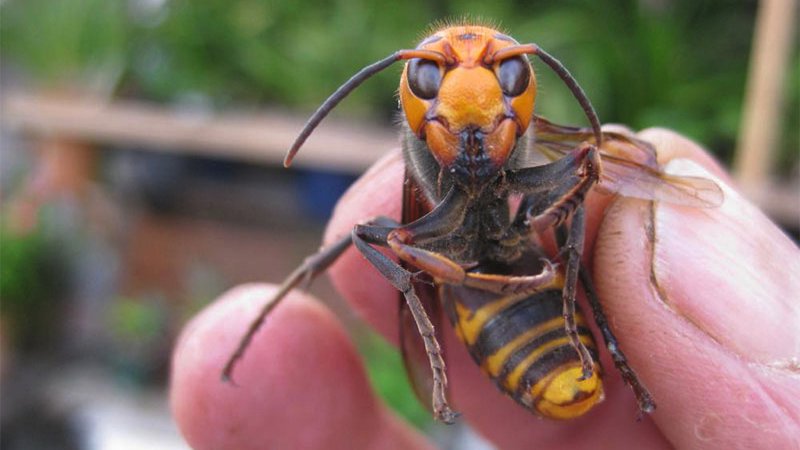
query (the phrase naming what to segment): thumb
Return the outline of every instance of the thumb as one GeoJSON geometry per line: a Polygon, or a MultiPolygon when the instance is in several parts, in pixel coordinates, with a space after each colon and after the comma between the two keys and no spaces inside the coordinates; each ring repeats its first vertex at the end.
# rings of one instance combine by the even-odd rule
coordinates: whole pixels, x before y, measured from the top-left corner
{"type": "MultiPolygon", "coordinates": [[[[679,448],[792,448],[800,445],[800,301],[800,252],[793,242],[755,207],[724,182],[690,160],[678,159],[666,166],[669,173],[713,178],[724,189],[725,201],[719,208],[699,209],[631,199],[615,199],[604,217],[595,246],[595,275],[598,292],[608,310],[612,328],[619,330],[621,344],[659,406],[652,418],[672,444],[679,448]]],[[[660,138],[654,140],[660,152],[702,161],[702,149],[684,139],[660,138]]]]}

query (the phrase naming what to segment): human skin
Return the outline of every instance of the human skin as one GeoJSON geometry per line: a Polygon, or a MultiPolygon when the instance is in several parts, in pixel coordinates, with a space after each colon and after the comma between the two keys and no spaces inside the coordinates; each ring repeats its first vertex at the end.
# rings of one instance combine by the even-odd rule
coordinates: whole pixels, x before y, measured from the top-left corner
{"type": "MultiPolygon", "coordinates": [[[[603,448],[760,448],[787,449],[800,447],[800,249],[772,223],[732,188],[730,179],[698,145],[668,130],[652,129],[638,134],[656,146],[660,161],[679,174],[714,178],[725,191],[724,205],[713,209],[698,209],[592,193],[587,200],[587,239],[584,254],[611,325],[630,363],[658,403],[657,411],[638,422],[634,393],[623,383],[607,352],[603,351],[605,401],[579,419],[561,422],[539,419],[504,396],[483,375],[447,325],[444,330],[451,401],[463,420],[500,448],[594,449],[603,448]]],[[[235,370],[235,385],[220,381],[220,371],[253,317],[275,289],[273,285],[255,284],[234,288],[195,317],[185,328],[174,351],[170,396],[174,417],[193,449],[332,448],[428,448],[433,445],[390,412],[370,389],[359,356],[339,321],[322,305],[305,294],[293,292],[271,313],[235,370]]],[[[349,232],[355,223],[373,216],[400,217],[403,166],[398,151],[377,162],[341,199],[324,235],[326,244],[349,232]]],[[[397,292],[352,248],[328,271],[336,287],[368,323],[393,343],[397,341],[397,292]]]]}

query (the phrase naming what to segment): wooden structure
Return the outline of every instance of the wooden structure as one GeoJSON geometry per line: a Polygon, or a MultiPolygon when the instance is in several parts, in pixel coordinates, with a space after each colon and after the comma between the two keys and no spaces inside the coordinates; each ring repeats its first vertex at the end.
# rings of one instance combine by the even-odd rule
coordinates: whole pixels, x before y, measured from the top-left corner
{"type": "MultiPolygon", "coordinates": [[[[235,113],[220,115],[189,114],[142,103],[119,101],[108,103],[90,99],[49,97],[21,92],[6,92],[3,97],[0,109],[4,126],[37,137],[43,142],[41,146],[54,162],[49,165],[62,165],[66,157],[80,162],[79,168],[89,177],[92,144],[132,145],[138,148],[279,166],[286,152],[304,123],[304,119],[275,111],[260,112],[251,114],[235,113]],[[69,156],[61,153],[68,149],[73,149],[69,156]]],[[[384,127],[332,120],[327,121],[310,137],[293,166],[354,174],[362,172],[390,148],[399,146],[396,130],[384,127]]],[[[748,196],[777,221],[793,229],[800,229],[800,181],[794,180],[789,184],[777,184],[769,175],[773,153],[766,144],[742,146],[737,156],[737,169],[734,174],[748,196]]],[[[751,121],[758,122],[760,116],[750,114],[751,121]]],[[[71,174],[71,178],[80,178],[80,174],[71,174]]]]}

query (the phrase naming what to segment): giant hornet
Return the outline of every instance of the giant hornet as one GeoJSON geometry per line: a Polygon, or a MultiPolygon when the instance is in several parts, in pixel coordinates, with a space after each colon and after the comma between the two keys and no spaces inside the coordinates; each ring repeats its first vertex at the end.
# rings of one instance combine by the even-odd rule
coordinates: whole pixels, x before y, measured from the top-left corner
{"type": "Polygon", "coordinates": [[[437,328],[433,325],[443,310],[475,361],[503,392],[528,409],[546,418],[567,419],[581,416],[604,398],[596,343],[576,302],[577,285],[581,282],[613,361],[636,396],[641,413],[653,412],[656,402],[628,364],[609,326],[586,269],[580,264],[585,232],[584,198],[590,189],[696,207],[714,207],[722,203],[722,190],[710,179],[669,176],[659,168],[653,146],[623,133],[605,132],[587,96],[564,66],[536,44],[523,44],[489,26],[448,26],[426,37],[416,48],[398,51],[358,72],[316,109],[288,153],[283,164],[288,167],[308,136],[335,106],[365,80],[400,60],[406,61],[399,85],[399,98],[404,116],[402,145],[406,168],[402,222],[381,216],[356,225],[350,234],[306,259],[289,277],[252,323],[223,370],[223,379],[230,379],[234,367],[265,318],[290,289],[326,270],[351,244],[401,293],[400,312],[401,345],[408,373],[419,395],[431,395],[434,418],[449,423],[456,417],[446,398],[447,377],[437,328]],[[537,84],[527,55],[535,55],[558,75],[578,101],[591,126],[586,128],[558,126],[533,113],[537,84]],[[550,257],[543,249],[541,236],[554,229],[559,251],[550,257]],[[530,153],[538,150],[553,162],[533,166],[530,153]],[[375,247],[388,247],[400,262],[389,258],[375,247]],[[532,127],[532,143],[526,136],[532,127]]]}

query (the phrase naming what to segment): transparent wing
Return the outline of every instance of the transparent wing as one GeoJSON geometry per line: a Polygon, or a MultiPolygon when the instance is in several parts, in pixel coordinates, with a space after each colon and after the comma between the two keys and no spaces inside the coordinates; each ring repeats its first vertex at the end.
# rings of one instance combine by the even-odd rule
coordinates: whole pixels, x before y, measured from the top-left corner
{"type": "MultiPolygon", "coordinates": [[[[721,205],[724,199],[722,190],[713,180],[699,177],[667,175],[658,164],[655,149],[651,144],[622,133],[603,131],[603,144],[600,151],[603,164],[601,179],[597,188],[603,191],[646,200],[657,200],[684,206],[709,208],[721,205]]],[[[580,128],[563,126],[552,123],[540,117],[534,117],[534,149],[551,161],[559,159],[577,147],[580,143],[594,140],[591,128],[580,128]]]]}

